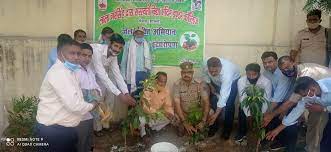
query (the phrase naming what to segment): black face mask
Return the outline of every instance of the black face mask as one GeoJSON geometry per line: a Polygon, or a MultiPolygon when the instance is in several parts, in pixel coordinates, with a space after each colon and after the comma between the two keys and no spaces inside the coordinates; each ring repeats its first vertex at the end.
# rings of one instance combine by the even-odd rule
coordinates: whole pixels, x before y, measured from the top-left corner
{"type": "Polygon", "coordinates": [[[250,83],[251,84],[255,85],[257,82],[260,76],[260,74],[257,78],[253,79],[251,79],[247,77],[247,79],[250,83]]]}
{"type": "Polygon", "coordinates": [[[295,66],[291,69],[290,69],[282,71],[283,74],[288,77],[293,77],[297,76],[297,70],[295,66]]]}

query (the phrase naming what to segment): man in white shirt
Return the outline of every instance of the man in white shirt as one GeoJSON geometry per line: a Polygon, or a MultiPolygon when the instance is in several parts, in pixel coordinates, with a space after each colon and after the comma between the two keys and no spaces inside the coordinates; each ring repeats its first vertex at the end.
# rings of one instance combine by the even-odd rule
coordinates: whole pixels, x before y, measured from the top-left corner
{"type": "Polygon", "coordinates": [[[303,113],[307,106],[314,104],[318,104],[326,108],[321,111],[310,111],[307,122],[306,143],[306,150],[310,152],[320,152],[320,142],[322,138],[323,132],[328,120],[328,106],[331,106],[331,77],[317,81],[309,77],[305,76],[299,78],[296,82],[294,92],[301,95],[302,99],[298,103],[294,109],[283,119],[282,124],[272,131],[267,134],[267,139],[272,140],[278,135],[280,131],[281,131],[287,127],[293,125],[297,123],[298,119],[303,113]]]}
{"type": "Polygon", "coordinates": [[[213,136],[217,131],[220,125],[221,119],[221,113],[224,108],[225,110],[225,114],[224,129],[222,134],[222,138],[229,139],[231,133],[233,122],[234,115],[235,111],[235,104],[234,104],[237,94],[237,82],[240,76],[240,69],[237,65],[226,59],[222,58],[214,57],[208,58],[207,64],[204,69],[203,73],[206,74],[204,78],[206,82],[210,88],[210,102],[211,108],[216,112],[208,118],[208,124],[210,125],[209,136],[213,136]]]}
{"type": "MultiPolygon", "coordinates": [[[[79,80],[80,86],[82,90],[85,102],[91,103],[91,102],[100,100],[101,90],[99,86],[96,81],[95,74],[92,70],[90,66],[90,64],[92,57],[93,51],[92,47],[88,44],[86,43],[82,43],[80,47],[81,47],[80,63],[81,67],[75,74],[76,74],[79,80]]],[[[101,122],[100,114],[96,111],[98,110],[93,110],[85,115],[80,123],[76,128],[78,135],[79,139],[78,140],[77,148],[79,152],[90,152],[93,148],[93,125],[96,132],[96,136],[100,135],[102,129],[101,122]]]]}
{"type": "Polygon", "coordinates": [[[128,85],[129,92],[132,94],[137,95],[143,90],[142,85],[140,82],[143,81],[148,78],[148,76],[152,68],[151,56],[150,49],[149,45],[147,41],[144,37],[145,32],[143,27],[139,27],[134,31],[133,36],[133,38],[128,41],[125,46],[123,53],[121,64],[121,73],[128,85]]]}
{"type": "Polygon", "coordinates": [[[36,119],[37,119],[36,132],[37,137],[43,138],[45,142],[49,144],[49,146],[44,146],[38,147],[40,151],[65,152],[66,151],[76,151],[77,135],[75,128],[80,122],[85,114],[87,113],[97,106],[97,102],[90,103],[86,103],[83,98],[82,92],[80,88],[78,80],[74,73],[79,69],[78,61],[81,49],[79,43],[70,39],[58,45],[58,59],[54,65],[50,69],[47,73],[41,86],[39,96],[40,100],[38,107],[36,119]]]}
{"type": "MultiPolygon", "coordinates": [[[[278,62],[278,66],[282,73],[286,76],[290,78],[299,78],[305,76],[311,77],[312,78],[316,81],[329,77],[331,77],[331,70],[328,68],[324,66],[318,64],[312,63],[307,63],[297,64],[292,60],[290,56],[283,56],[279,58],[278,62]]],[[[281,114],[284,115],[289,111],[304,97],[297,93],[292,93],[288,100],[287,100],[278,108],[271,112],[264,115],[263,124],[263,126],[267,126],[272,119],[277,116],[281,114]]],[[[292,132],[287,132],[293,135],[290,136],[294,138],[296,138],[292,140],[296,140],[297,132],[293,129],[292,132]]],[[[286,128],[287,129],[292,128],[296,128],[294,127],[298,124],[294,124],[286,128]]],[[[293,151],[296,150],[294,146],[293,151]]],[[[315,128],[317,130],[321,128],[315,128]]],[[[291,151],[293,150],[289,150],[287,151],[291,151]]],[[[285,137],[288,138],[290,137],[285,137]]]]}
{"type": "MultiPolygon", "coordinates": [[[[297,78],[305,76],[308,76],[312,78],[316,81],[320,80],[324,78],[331,77],[331,69],[321,65],[313,63],[308,63],[298,64],[298,65],[289,57],[291,56],[282,56],[278,61],[278,65],[283,74],[288,77],[293,78],[297,78]]],[[[285,102],[278,108],[274,111],[265,115],[264,118],[264,126],[267,126],[269,123],[274,117],[287,111],[301,100],[302,96],[301,95],[296,93],[292,93],[289,99],[285,102]]]]}
{"type": "MultiPolygon", "coordinates": [[[[112,107],[114,101],[113,100],[110,95],[114,94],[119,100],[125,103],[130,106],[134,106],[136,102],[130,95],[128,91],[127,85],[124,80],[122,76],[119,68],[117,56],[122,52],[125,42],[122,36],[116,33],[111,35],[109,45],[99,44],[91,44],[93,49],[93,53],[91,65],[92,70],[96,72],[96,77],[99,84],[102,90],[102,94],[104,98],[105,102],[108,107],[112,107]],[[108,68],[112,74],[114,82],[110,79],[108,72],[108,68]]],[[[110,123],[106,122],[102,124],[104,128],[109,128],[109,124],[110,123]]]]}
{"type": "MultiPolygon", "coordinates": [[[[265,93],[264,94],[264,98],[270,101],[271,97],[272,88],[272,84],[270,80],[260,73],[260,66],[256,63],[251,63],[246,66],[245,70],[246,72],[246,76],[241,77],[238,81],[238,89],[239,99],[240,103],[244,100],[247,95],[244,92],[245,88],[251,85],[254,85],[264,89],[265,93]]],[[[235,138],[236,143],[239,144],[244,141],[247,142],[246,136],[247,130],[247,122],[246,118],[251,115],[249,110],[248,107],[244,107],[243,109],[239,107],[239,131],[236,137],[235,138]]],[[[268,104],[266,102],[262,107],[262,113],[266,112],[268,108],[268,104]]]]}

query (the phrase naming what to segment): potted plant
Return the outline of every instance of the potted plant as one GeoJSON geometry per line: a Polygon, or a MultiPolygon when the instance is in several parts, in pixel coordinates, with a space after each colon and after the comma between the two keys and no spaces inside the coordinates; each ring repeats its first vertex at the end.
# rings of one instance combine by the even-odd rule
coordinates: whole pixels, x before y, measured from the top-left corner
{"type": "MultiPolygon", "coordinates": [[[[8,117],[9,125],[4,132],[4,136],[15,139],[18,138],[26,138],[31,137],[33,136],[33,132],[34,126],[36,122],[37,107],[39,100],[37,97],[34,96],[30,97],[22,96],[20,97],[16,97],[12,99],[12,106],[11,110],[7,110],[8,114],[9,114],[8,117]]],[[[13,146],[13,147],[14,152],[16,147],[17,148],[21,148],[22,147],[13,146]]],[[[17,150],[21,151],[24,149],[16,149],[17,150]]]]}
{"type": "Polygon", "coordinates": [[[260,143],[261,140],[265,138],[265,128],[262,127],[263,116],[262,109],[263,104],[267,103],[269,107],[270,102],[266,99],[264,97],[265,92],[264,89],[254,85],[250,85],[244,89],[243,94],[245,94],[247,95],[241,103],[241,108],[243,108],[245,107],[249,109],[251,114],[253,127],[254,136],[256,137],[256,151],[258,151],[260,143]]]}

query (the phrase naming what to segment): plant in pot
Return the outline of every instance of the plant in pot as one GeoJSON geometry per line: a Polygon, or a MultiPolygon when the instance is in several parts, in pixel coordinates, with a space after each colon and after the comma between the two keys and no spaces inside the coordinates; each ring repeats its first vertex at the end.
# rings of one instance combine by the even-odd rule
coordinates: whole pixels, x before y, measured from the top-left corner
{"type": "Polygon", "coordinates": [[[253,130],[254,134],[254,137],[256,141],[256,149],[254,150],[258,151],[260,145],[261,139],[262,141],[265,137],[265,128],[262,127],[263,116],[262,109],[263,104],[267,104],[269,107],[270,102],[266,99],[264,98],[265,90],[255,85],[250,85],[244,89],[243,94],[245,94],[247,95],[241,103],[241,108],[245,108],[244,107],[248,108],[251,114],[253,130]]]}
{"type": "MultiPolygon", "coordinates": [[[[36,122],[37,107],[39,100],[37,97],[33,96],[33,97],[22,96],[20,97],[16,97],[12,99],[12,106],[11,110],[7,110],[8,114],[9,114],[8,117],[9,125],[4,132],[4,136],[15,139],[18,138],[25,138],[32,137],[33,135],[34,126],[36,122]]],[[[16,148],[23,148],[21,147],[14,146],[14,150],[16,148]]],[[[25,149],[16,149],[20,151],[25,149]]]]}

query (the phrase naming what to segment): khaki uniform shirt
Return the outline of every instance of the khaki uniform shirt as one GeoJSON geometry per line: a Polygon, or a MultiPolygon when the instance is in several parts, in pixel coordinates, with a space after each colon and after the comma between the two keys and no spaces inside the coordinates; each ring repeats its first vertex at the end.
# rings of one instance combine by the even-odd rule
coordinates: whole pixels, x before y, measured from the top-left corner
{"type": "Polygon", "coordinates": [[[325,64],[326,56],[326,42],[325,29],[326,28],[322,27],[321,28],[317,33],[314,33],[310,32],[308,28],[302,29],[304,30],[299,31],[294,42],[293,47],[292,49],[295,50],[299,51],[299,63],[314,63],[318,64],[323,65],[325,64]]]}
{"type": "Polygon", "coordinates": [[[174,98],[178,98],[180,99],[181,107],[183,111],[183,112],[188,113],[190,109],[190,107],[195,105],[197,104],[201,105],[201,97],[204,97],[209,95],[209,94],[208,90],[204,89],[205,88],[204,84],[196,80],[192,80],[192,81],[189,85],[185,83],[181,78],[180,80],[176,81],[174,85],[174,98]]]}

